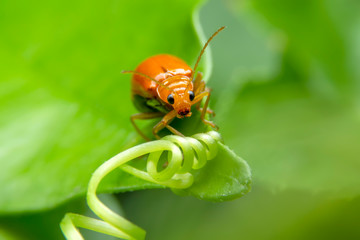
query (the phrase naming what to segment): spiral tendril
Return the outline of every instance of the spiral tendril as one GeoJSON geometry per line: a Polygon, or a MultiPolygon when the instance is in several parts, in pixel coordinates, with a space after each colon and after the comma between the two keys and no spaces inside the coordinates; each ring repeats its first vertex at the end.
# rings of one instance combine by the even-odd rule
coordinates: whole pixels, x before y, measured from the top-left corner
{"type": "Polygon", "coordinates": [[[190,187],[194,180],[192,175],[189,171],[192,169],[199,169],[205,166],[206,162],[214,158],[217,154],[218,141],[222,141],[221,135],[217,132],[211,131],[209,132],[196,134],[191,137],[183,137],[172,135],[166,136],[160,140],[144,143],[131,148],[120,153],[108,160],[95,170],[89,182],[87,194],[87,202],[90,209],[101,219],[96,219],[72,213],[67,213],[60,224],[61,229],[67,240],[82,240],[84,239],[76,227],[84,228],[116,237],[121,239],[140,240],[145,239],[146,232],[142,229],[114,212],[102,203],[97,197],[96,192],[98,186],[103,178],[112,171],[119,167],[126,172],[144,180],[175,189],[182,189],[190,187]],[[132,160],[148,154],[146,172],[126,164],[126,163],[132,160]],[[158,169],[159,159],[164,152],[168,152],[167,157],[167,166],[160,171],[158,169]]]}

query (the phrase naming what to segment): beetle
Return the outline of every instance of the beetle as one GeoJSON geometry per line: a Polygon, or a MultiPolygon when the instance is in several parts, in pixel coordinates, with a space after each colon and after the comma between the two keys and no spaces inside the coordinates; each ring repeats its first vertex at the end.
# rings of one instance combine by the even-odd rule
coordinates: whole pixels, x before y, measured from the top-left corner
{"type": "Polygon", "coordinates": [[[202,79],[202,73],[198,72],[194,78],[199,62],[206,48],[212,39],[221,31],[226,27],[221,27],[210,37],[203,47],[197,59],[195,66],[192,70],[184,61],[177,57],[167,54],[162,54],[150,57],[144,61],[133,71],[121,71],[124,73],[132,73],[131,90],[132,99],[135,106],[140,112],[131,116],[130,120],[137,132],[146,140],[150,140],[140,129],[136,124],[134,120],[141,119],[150,119],[162,117],[162,120],[154,126],[152,131],[154,136],[159,139],[158,132],[165,127],[175,135],[185,136],[180,132],[168,124],[175,118],[182,118],[192,116],[191,106],[196,104],[196,109],[201,112],[201,120],[206,124],[217,129],[216,124],[204,118],[206,113],[214,115],[214,112],[208,108],[210,96],[210,89],[206,87],[205,83],[202,79]],[[205,102],[203,108],[200,107],[203,97],[207,97],[205,102]]]}

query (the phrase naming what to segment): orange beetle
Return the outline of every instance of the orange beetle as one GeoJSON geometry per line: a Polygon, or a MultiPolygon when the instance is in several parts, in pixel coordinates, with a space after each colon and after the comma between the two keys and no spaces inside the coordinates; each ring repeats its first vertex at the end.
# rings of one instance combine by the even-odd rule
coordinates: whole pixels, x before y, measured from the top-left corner
{"type": "Polygon", "coordinates": [[[221,27],[210,37],[202,49],[193,70],[182,60],[174,56],[165,54],[153,56],[145,60],[137,67],[135,71],[123,71],[123,73],[132,73],[132,99],[135,106],[141,112],[131,116],[131,121],[134,127],[137,131],[144,139],[149,140],[142,132],[135,123],[135,119],[150,119],[163,117],[161,121],[153,127],[153,134],[159,140],[158,132],[165,127],[173,133],[177,135],[184,136],[179,131],[169,125],[169,124],[175,117],[182,118],[191,116],[191,106],[195,104],[197,109],[201,112],[201,120],[212,127],[217,128],[214,123],[205,119],[205,113],[214,114],[212,110],[208,109],[208,105],[210,97],[210,90],[205,86],[205,82],[202,79],[202,74],[198,72],[194,81],[194,76],[199,62],[206,48],[211,40],[221,31],[226,27],[221,27]],[[200,109],[201,100],[207,96],[204,106],[200,109]]]}

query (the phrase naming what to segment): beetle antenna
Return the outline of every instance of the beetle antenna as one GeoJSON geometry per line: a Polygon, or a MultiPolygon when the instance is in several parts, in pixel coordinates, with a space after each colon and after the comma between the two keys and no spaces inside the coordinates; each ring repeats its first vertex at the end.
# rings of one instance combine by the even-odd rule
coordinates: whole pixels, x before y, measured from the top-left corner
{"type": "Polygon", "coordinates": [[[153,81],[159,85],[167,89],[172,92],[175,92],[172,89],[162,83],[147,75],[136,71],[127,70],[123,70],[122,73],[128,73],[137,74],[144,77],[149,79],[149,80],[153,81]]]}
{"type": "Polygon", "coordinates": [[[201,51],[198,57],[192,73],[191,78],[192,79],[200,61],[203,54],[208,45],[215,36],[226,27],[224,26],[223,26],[219,28],[207,41],[201,51]]]}

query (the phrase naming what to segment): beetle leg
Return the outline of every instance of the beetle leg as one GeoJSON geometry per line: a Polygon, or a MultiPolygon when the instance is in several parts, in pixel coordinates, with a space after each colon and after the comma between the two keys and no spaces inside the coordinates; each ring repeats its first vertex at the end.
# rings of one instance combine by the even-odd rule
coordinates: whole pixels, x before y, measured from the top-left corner
{"type": "MultiPolygon", "coordinates": [[[[202,81],[198,84],[197,88],[194,88],[195,90],[194,89],[195,93],[194,91],[195,96],[196,96],[201,93],[205,91],[205,90],[211,92],[211,89],[205,87],[205,83],[206,82],[202,81]]],[[[196,105],[196,109],[201,112],[203,111],[203,108],[201,108],[201,101],[199,101],[196,105]]],[[[206,113],[208,113],[212,115],[213,116],[215,116],[215,112],[208,107],[206,111],[206,113]]]]}
{"type": "MultiPolygon", "coordinates": [[[[195,96],[198,96],[196,95],[203,93],[201,92],[208,91],[210,93],[211,91],[211,89],[207,88],[205,88],[205,82],[202,81],[200,84],[201,84],[199,89],[196,90],[195,96]]],[[[203,112],[204,108],[201,108],[201,101],[200,101],[195,105],[197,110],[201,112],[203,112]]],[[[208,107],[207,106],[206,113],[212,114],[210,115],[215,116],[215,112],[208,107]]],[[[209,99],[210,95],[209,93],[209,97],[208,97],[209,99]]]]}
{"type": "MultiPolygon", "coordinates": [[[[193,101],[193,105],[194,104],[198,102],[197,107],[201,102],[201,100],[205,97],[207,97],[203,108],[202,109],[201,115],[201,119],[205,124],[209,125],[217,130],[218,130],[218,126],[216,125],[211,121],[205,119],[205,114],[206,114],[208,110],[208,106],[210,98],[211,92],[210,94],[210,89],[206,88],[205,91],[204,91],[198,95],[197,95],[193,101]]],[[[213,113],[213,112],[211,109],[210,111],[213,113]]]]}
{"type": "MultiPolygon", "coordinates": [[[[208,107],[206,110],[206,113],[210,114],[212,117],[215,117],[216,115],[214,111],[208,107]]],[[[199,107],[201,106],[201,102],[200,102],[196,104],[196,109],[202,113],[203,109],[204,108],[199,107]]]]}
{"type": "Polygon", "coordinates": [[[194,88],[195,92],[199,87],[200,83],[204,82],[202,81],[203,75],[201,72],[198,72],[195,79],[193,83],[194,88]]]}
{"type": "Polygon", "coordinates": [[[147,113],[139,113],[135,114],[130,117],[131,122],[136,130],[146,141],[150,141],[150,140],[139,128],[136,124],[135,121],[137,119],[151,119],[160,117],[164,115],[162,112],[149,112],[147,113]]]}
{"type": "MultiPolygon", "coordinates": [[[[206,90],[210,92],[211,91],[210,89],[206,89],[205,83],[206,82],[202,81],[202,73],[199,72],[196,78],[194,85],[194,92],[195,96],[196,96],[201,93],[205,91],[206,90]]],[[[201,101],[199,101],[196,105],[196,109],[200,111],[201,113],[203,110],[203,108],[201,108],[201,101]]],[[[208,108],[206,111],[208,113],[214,116],[216,116],[215,115],[214,111],[208,108]]]]}
{"type": "Polygon", "coordinates": [[[171,126],[170,125],[166,125],[166,128],[170,131],[176,135],[178,135],[184,137],[185,137],[183,134],[171,126]]]}
{"type": "Polygon", "coordinates": [[[194,84],[194,91],[195,97],[199,94],[203,92],[204,91],[206,87],[205,88],[205,83],[204,81],[200,81],[196,86],[194,84]]]}
{"type": "Polygon", "coordinates": [[[172,127],[167,125],[177,116],[177,111],[175,110],[173,110],[171,111],[165,115],[161,121],[153,127],[153,132],[154,136],[158,139],[160,139],[159,135],[157,133],[161,130],[166,127],[173,133],[177,135],[184,136],[183,134],[182,134],[178,131],[172,127]]]}

